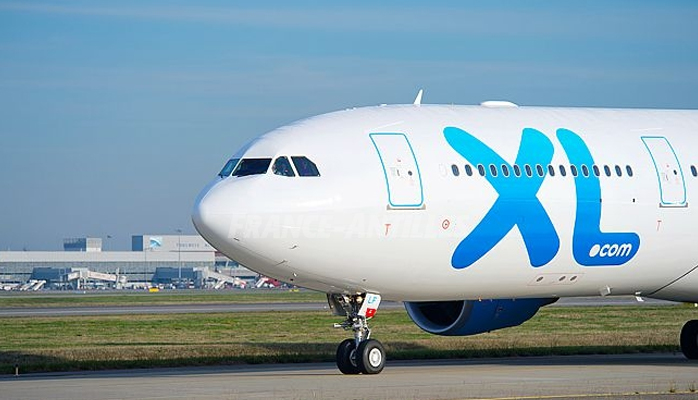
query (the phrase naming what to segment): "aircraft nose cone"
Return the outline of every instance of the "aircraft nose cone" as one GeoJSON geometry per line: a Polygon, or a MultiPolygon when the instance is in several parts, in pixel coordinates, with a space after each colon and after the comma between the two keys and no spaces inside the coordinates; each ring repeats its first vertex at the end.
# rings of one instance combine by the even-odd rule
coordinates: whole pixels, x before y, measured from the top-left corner
{"type": "Polygon", "coordinates": [[[197,231],[205,238],[207,237],[204,234],[205,229],[209,223],[208,218],[210,214],[207,207],[204,206],[203,198],[196,201],[191,214],[192,221],[197,231]]]}
{"type": "Polygon", "coordinates": [[[230,225],[229,217],[230,212],[224,200],[226,189],[214,184],[204,189],[197,199],[192,211],[192,221],[199,234],[212,245],[217,248],[222,244],[229,235],[230,225]]]}

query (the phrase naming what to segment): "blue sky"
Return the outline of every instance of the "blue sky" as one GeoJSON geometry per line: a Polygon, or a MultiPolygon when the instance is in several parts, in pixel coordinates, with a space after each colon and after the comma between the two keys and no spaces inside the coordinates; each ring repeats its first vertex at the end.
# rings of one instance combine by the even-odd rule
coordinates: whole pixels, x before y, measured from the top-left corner
{"type": "Polygon", "coordinates": [[[95,1],[0,2],[0,249],[59,250],[64,236],[114,236],[106,246],[111,249],[128,249],[131,234],[193,232],[189,214],[196,193],[218,172],[228,156],[250,138],[297,119],[350,106],[411,102],[419,88],[425,88],[425,103],[475,104],[488,99],[507,99],[524,105],[698,108],[698,3],[691,1],[564,1],[529,1],[339,2],[285,1],[269,2],[95,1]]]}

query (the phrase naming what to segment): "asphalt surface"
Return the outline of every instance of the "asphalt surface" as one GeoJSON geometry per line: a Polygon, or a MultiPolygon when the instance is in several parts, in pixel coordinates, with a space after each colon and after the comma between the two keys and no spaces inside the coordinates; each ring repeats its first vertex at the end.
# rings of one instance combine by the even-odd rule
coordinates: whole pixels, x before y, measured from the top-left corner
{"type": "MultiPolygon", "coordinates": [[[[199,313],[257,312],[272,311],[313,311],[330,310],[326,302],[295,303],[284,303],[262,302],[260,303],[201,304],[168,304],[141,306],[102,306],[80,307],[56,307],[24,308],[0,308],[0,317],[57,316],[111,315],[146,314],[166,314],[199,313]]],[[[402,303],[392,302],[385,302],[381,304],[381,309],[390,309],[403,308],[402,303]]]]}
{"type": "Polygon", "coordinates": [[[640,302],[635,296],[620,296],[616,297],[590,297],[568,298],[563,298],[549,306],[564,306],[573,307],[596,306],[647,306],[670,305],[675,305],[679,303],[669,301],[644,298],[642,298],[640,302]]]}
{"type": "Polygon", "coordinates": [[[693,399],[698,398],[698,363],[673,354],[573,356],[434,361],[389,362],[382,374],[370,376],[345,376],[340,374],[333,364],[299,364],[139,370],[0,377],[0,396],[4,399],[165,399],[328,399],[508,399],[512,398],[551,399],[583,398],[588,399],[693,399]]]}
{"type": "MultiPolygon", "coordinates": [[[[0,317],[60,316],[113,315],[146,314],[214,313],[281,311],[287,312],[298,311],[314,311],[329,310],[326,302],[293,303],[283,303],[261,302],[256,303],[202,304],[170,304],[139,306],[108,306],[74,307],[5,308],[0,308],[0,317]]],[[[564,298],[550,306],[626,306],[649,305],[670,305],[675,303],[658,300],[647,299],[643,302],[639,302],[633,297],[601,298],[564,298]]],[[[381,310],[403,308],[403,303],[383,301],[380,306],[381,310]]]]}

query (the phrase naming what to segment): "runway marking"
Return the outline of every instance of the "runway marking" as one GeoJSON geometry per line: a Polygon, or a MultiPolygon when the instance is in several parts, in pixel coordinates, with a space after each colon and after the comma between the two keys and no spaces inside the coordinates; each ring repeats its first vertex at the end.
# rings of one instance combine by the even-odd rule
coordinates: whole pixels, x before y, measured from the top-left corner
{"type": "Polygon", "coordinates": [[[552,395],[528,396],[500,397],[492,397],[472,399],[467,400],[540,400],[558,399],[581,398],[592,398],[607,397],[611,398],[620,397],[655,396],[661,395],[662,396],[685,395],[698,394],[698,391],[694,390],[681,391],[675,390],[667,390],[669,391],[657,392],[634,392],[620,393],[580,394],[552,395]]]}

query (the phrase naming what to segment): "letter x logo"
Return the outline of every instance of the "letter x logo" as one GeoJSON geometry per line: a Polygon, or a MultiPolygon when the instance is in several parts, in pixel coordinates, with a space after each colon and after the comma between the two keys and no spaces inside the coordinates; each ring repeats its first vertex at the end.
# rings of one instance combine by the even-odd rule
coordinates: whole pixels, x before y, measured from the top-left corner
{"type": "MultiPolygon", "coordinates": [[[[481,258],[496,245],[516,226],[521,234],[527,250],[530,262],[533,267],[540,267],[551,261],[558,252],[560,241],[555,229],[547,213],[536,196],[545,177],[534,174],[523,174],[519,179],[508,179],[500,174],[496,177],[486,173],[486,179],[498,193],[498,198],[484,218],[476,227],[457,247],[452,258],[453,267],[459,269],[466,268],[481,258]]],[[[452,148],[474,165],[481,164],[486,167],[492,164],[500,168],[503,164],[511,171],[511,165],[490,148],[472,135],[458,128],[448,126],[444,131],[444,136],[452,148]]],[[[554,149],[549,139],[537,129],[525,128],[523,132],[520,146],[515,163],[519,165],[548,165],[552,160],[554,149]]]]}

